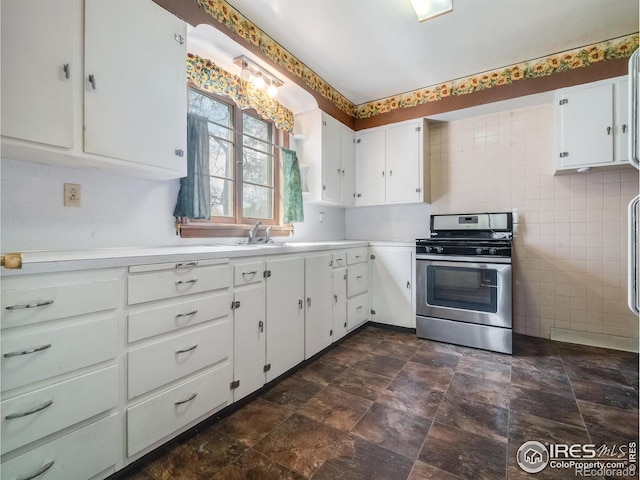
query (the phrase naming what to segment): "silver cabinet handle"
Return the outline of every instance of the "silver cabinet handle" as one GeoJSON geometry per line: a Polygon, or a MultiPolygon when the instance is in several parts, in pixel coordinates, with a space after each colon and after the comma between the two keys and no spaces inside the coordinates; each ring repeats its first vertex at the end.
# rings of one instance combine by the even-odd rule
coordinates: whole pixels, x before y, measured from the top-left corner
{"type": "Polygon", "coordinates": [[[67,63],[63,65],[63,69],[65,76],[66,79],[69,79],[70,77],[70,64],[67,63]]]}
{"type": "Polygon", "coordinates": [[[299,309],[302,309],[303,307],[303,300],[301,299],[299,299],[298,306],[299,304],[299,309]]]}
{"type": "Polygon", "coordinates": [[[182,280],[176,281],[176,285],[190,284],[194,284],[197,283],[198,279],[192,279],[188,280],[182,280]]]}
{"type": "Polygon", "coordinates": [[[194,344],[193,346],[183,349],[177,350],[175,352],[176,356],[178,354],[186,353],[195,350],[198,346],[198,344],[194,344]]]}
{"type": "Polygon", "coordinates": [[[355,308],[357,309],[356,310],[360,311],[361,309],[362,311],[363,306],[359,306],[355,308]]]}
{"type": "Polygon", "coordinates": [[[638,245],[638,216],[637,209],[640,202],[640,195],[638,195],[628,205],[628,292],[628,306],[637,316],[640,312],[638,301],[638,284],[639,280],[638,275],[638,259],[637,255],[638,245]]]}
{"type": "Polygon", "coordinates": [[[630,58],[629,65],[629,80],[628,84],[629,92],[629,98],[631,102],[631,108],[629,114],[629,126],[631,133],[629,148],[629,161],[635,168],[640,169],[640,159],[638,155],[638,80],[639,58],[640,53],[637,49],[630,58]]]}
{"type": "Polygon", "coordinates": [[[26,309],[40,307],[50,305],[54,303],[54,300],[49,300],[32,304],[15,305],[6,307],[7,310],[13,310],[26,309]]]}
{"type": "Polygon", "coordinates": [[[32,474],[28,474],[24,476],[20,476],[15,479],[18,480],[31,480],[41,475],[51,468],[54,464],[53,460],[45,464],[41,469],[36,472],[32,474]]]}
{"type": "Polygon", "coordinates": [[[93,90],[97,89],[96,88],[96,82],[95,77],[93,74],[89,74],[91,75],[88,75],[88,80],[91,85],[93,90]]]}
{"type": "Polygon", "coordinates": [[[178,318],[182,317],[191,316],[197,314],[198,310],[196,309],[195,309],[191,311],[190,312],[177,314],[176,315],[175,317],[178,318]]]}
{"type": "Polygon", "coordinates": [[[341,175],[342,173],[342,171],[339,167],[337,170],[338,175],[341,175]]]}
{"type": "Polygon", "coordinates": [[[53,400],[48,400],[39,406],[23,412],[14,413],[6,415],[5,419],[9,420],[23,417],[34,414],[47,408],[53,404],[53,400]]]}
{"type": "Polygon", "coordinates": [[[246,272],[242,272],[242,276],[244,280],[245,276],[251,276],[252,279],[257,273],[257,272],[255,269],[254,271],[246,272]]]}
{"type": "Polygon", "coordinates": [[[406,284],[408,290],[409,289],[411,288],[410,282],[408,280],[406,284]]]}
{"type": "Polygon", "coordinates": [[[34,353],[42,351],[47,349],[51,347],[53,345],[49,344],[45,344],[47,345],[43,345],[23,350],[15,351],[7,353],[4,354],[4,357],[12,357],[25,355],[34,353]]]}
{"type": "Polygon", "coordinates": [[[259,328],[259,332],[262,333],[264,332],[264,323],[261,319],[258,324],[259,328]]]}
{"type": "Polygon", "coordinates": [[[610,127],[609,125],[607,128],[607,134],[610,135],[611,135],[612,129],[611,125],[610,127]]]}
{"type": "Polygon", "coordinates": [[[196,398],[197,394],[197,392],[194,392],[193,394],[186,399],[174,402],[174,405],[178,406],[179,405],[187,403],[191,401],[196,398]]]}
{"type": "Polygon", "coordinates": [[[359,280],[363,278],[362,275],[360,275],[355,277],[357,278],[355,279],[359,280]]]}
{"type": "Polygon", "coordinates": [[[334,302],[336,303],[338,302],[338,298],[337,294],[334,294],[334,302]]]}
{"type": "Polygon", "coordinates": [[[311,308],[309,307],[311,307],[311,298],[309,297],[307,297],[307,307],[311,308]]]}
{"type": "Polygon", "coordinates": [[[392,176],[392,170],[389,171],[389,176],[392,176]]]}
{"type": "Polygon", "coordinates": [[[622,128],[622,132],[625,133],[626,133],[627,127],[626,123],[625,125],[624,123],[621,128],[622,128]]]}
{"type": "Polygon", "coordinates": [[[194,267],[198,265],[198,262],[190,262],[186,263],[179,263],[175,264],[175,268],[177,269],[184,268],[189,268],[194,267]]]}

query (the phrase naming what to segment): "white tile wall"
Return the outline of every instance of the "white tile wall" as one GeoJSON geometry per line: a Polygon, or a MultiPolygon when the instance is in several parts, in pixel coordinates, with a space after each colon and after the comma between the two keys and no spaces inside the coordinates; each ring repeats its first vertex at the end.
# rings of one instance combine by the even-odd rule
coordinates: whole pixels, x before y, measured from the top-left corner
{"type": "Polygon", "coordinates": [[[432,205],[432,213],[470,213],[486,211],[515,211],[518,219],[514,245],[514,328],[516,332],[549,338],[552,327],[638,339],[638,318],[629,311],[626,305],[627,242],[626,205],[638,192],[638,172],[630,166],[617,170],[553,176],[553,117],[551,104],[537,106],[431,125],[430,138],[432,205]]]}

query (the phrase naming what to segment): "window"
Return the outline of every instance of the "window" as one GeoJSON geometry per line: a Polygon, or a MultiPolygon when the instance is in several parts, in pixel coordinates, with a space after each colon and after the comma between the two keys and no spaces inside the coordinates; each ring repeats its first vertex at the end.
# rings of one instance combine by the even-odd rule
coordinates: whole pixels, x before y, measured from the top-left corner
{"type": "Polygon", "coordinates": [[[278,139],[288,140],[286,132],[278,131],[272,122],[261,118],[252,110],[241,111],[231,100],[212,94],[206,94],[194,89],[189,89],[189,111],[207,117],[209,121],[211,216],[211,221],[187,221],[181,231],[184,236],[240,236],[258,221],[273,227],[272,232],[277,235],[279,230],[288,233],[289,229],[281,226],[280,205],[280,167],[279,156],[278,139]]]}

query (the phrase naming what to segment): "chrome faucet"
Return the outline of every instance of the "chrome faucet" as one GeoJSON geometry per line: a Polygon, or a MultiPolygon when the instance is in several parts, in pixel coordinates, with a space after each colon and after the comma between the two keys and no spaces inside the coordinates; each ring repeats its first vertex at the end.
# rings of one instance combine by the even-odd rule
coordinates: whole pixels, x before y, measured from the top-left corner
{"type": "Polygon", "coordinates": [[[249,230],[248,235],[248,239],[247,243],[255,243],[256,241],[256,235],[260,226],[262,225],[262,221],[257,221],[255,225],[249,230]]]}
{"type": "Polygon", "coordinates": [[[268,226],[266,229],[265,234],[265,243],[270,243],[274,240],[271,239],[270,233],[272,226],[268,226]]]}

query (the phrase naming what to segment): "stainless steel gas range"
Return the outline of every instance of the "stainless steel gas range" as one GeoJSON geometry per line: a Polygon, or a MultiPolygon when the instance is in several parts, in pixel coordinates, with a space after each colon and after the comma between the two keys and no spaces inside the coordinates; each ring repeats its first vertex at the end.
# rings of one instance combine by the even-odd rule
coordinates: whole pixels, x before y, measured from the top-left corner
{"type": "Polygon", "coordinates": [[[511,260],[513,225],[512,212],[452,215],[431,215],[431,237],[416,240],[416,324],[418,337],[511,354],[512,350],[512,289],[511,260]]]}

